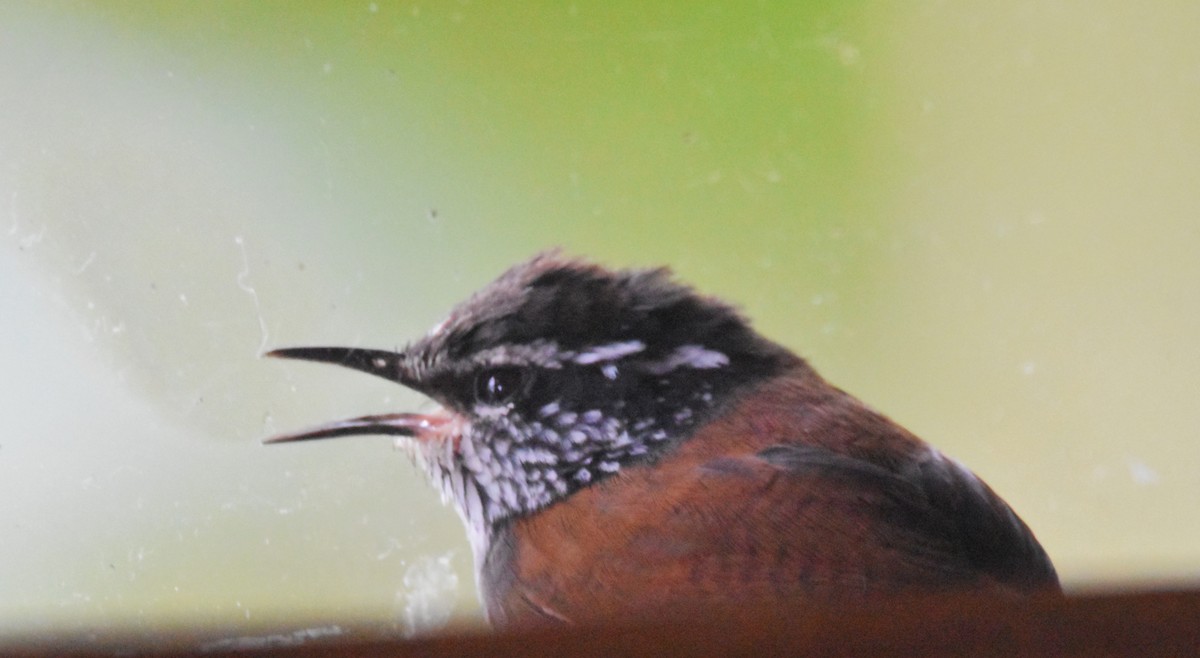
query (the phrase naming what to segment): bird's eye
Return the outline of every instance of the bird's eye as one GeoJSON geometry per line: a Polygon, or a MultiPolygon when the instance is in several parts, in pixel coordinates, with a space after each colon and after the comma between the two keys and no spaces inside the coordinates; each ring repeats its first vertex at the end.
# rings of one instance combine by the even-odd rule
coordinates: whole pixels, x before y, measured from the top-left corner
{"type": "Polygon", "coordinates": [[[508,401],[522,388],[525,378],[523,370],[513,367],[497,367],[484,370],[477,375],[475,381],[475,395],[478,401],[491,405],[501,404],[508,401]]]}

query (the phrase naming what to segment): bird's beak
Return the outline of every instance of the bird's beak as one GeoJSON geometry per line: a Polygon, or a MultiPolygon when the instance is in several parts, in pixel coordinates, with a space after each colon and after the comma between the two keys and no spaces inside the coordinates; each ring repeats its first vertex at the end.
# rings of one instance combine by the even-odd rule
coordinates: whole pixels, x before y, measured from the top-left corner
{"type": "MultiPolygon", "coordinates": [[[[268,444],[356,435],[377,434],[410,437],[420,440],[442,435],[446,424],[452,420],[443,414],[394,413],[361,417],[333,422],[290,433],[264,438],[263,443],[268,444]]],[[[300,347],[274,350],[264,356],[330,363],[369,373],[420,391],[419,386],[406,367],[403,354],[380,350],[333,347],[300,347]]]]}

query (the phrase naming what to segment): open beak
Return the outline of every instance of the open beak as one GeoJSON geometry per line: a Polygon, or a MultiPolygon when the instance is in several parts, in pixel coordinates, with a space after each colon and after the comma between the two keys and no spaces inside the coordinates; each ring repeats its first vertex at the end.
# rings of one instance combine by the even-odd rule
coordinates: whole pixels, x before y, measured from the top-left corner
{"type": "MultiPolygon", "coordinates": [[[[420,440],[442,435],[444,427],[451,419],[445,415],[401,413],[366,416],[333,422],[290,433],[286,433],[266,438],[261,442],[269,444],[347,436],[373,434],[412,437],[420,440]]],[[[416,390],[420,390],[406,368],[403,354],[379,350],[333,347],[300,347],[279,349],[268,352],[265,356],[330,363],[373,374],[416,390]]]]}

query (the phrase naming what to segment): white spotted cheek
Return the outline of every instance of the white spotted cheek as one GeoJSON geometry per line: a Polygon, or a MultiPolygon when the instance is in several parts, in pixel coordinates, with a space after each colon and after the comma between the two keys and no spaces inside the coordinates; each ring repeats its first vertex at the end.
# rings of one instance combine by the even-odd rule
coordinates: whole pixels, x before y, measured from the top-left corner
{"type": "Polygon", "coordinates": [[[473,409],[475,416],[482,419],[495,420],[507,417],[514,408],[514,404],[510,402],[502,405],[489,405],[479,404],[475,405],[473,409]]]}
{"type": "Polygon", "coordinates": [[[538,412],[539,417],[544,418],[548,418],[557,415],[560,410],[560,402],[556,400],[540,408],[538,412]]]}

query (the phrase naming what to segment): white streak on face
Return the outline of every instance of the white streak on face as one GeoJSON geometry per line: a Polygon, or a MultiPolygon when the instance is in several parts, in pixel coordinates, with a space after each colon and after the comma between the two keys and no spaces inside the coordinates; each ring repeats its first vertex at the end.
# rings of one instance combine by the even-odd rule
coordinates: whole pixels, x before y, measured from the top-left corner
{"type": "Polygon", "coordinates": [[[503,345],[480,351],[471,357],[472,362],[485,366],[494,366],[509,365],[522,366],[531,365],[554,369],[562,368],[563,359],[568,359],[572,357],[572,352],[562,352],[555,341],[541,340],[536,340],[527,344],[509,345],[503,345]]]}
{"type": "Polygon", "coordinates": [[[468,526],[481,526],[485,520],[483,505],[476,486],[470,486],[467,491],[467,498],[464,505],[464,511],[468,521],[468,526]]]}
{"type": "Polygon", "coordinates": [[[700,345],[689,344],[680,346],[660,361],[650,363],[645,366],[648,371],[656,375],[666,374],[680,367],[687,367],[695,369],[713,369],[728,365],[729,361],[727,354],[708,349],[700,345]]]}
{"type": "Polygon", "coordinates": [[[477,416],[481,418],[496,419],[506,416],[513,408],[513,403],[510,402],[505,404],[497,406],[481,404],[474,405],[474,411],[477,416]]]}
{"type": "Polygon", "coordinates": [[[646,346],[642,341],[634,340],[596,346],[575,355],[574,362],[580,365],[588,365],[601,362],[612,361],[643,351],[646,346]]]}
{"type": "Polygon", "coordinates": [[[451,492],[455,500],[463,500],[465,497],[464,480],[461,472],[457,470],[450,470],[450,482],[451,492]]]}

